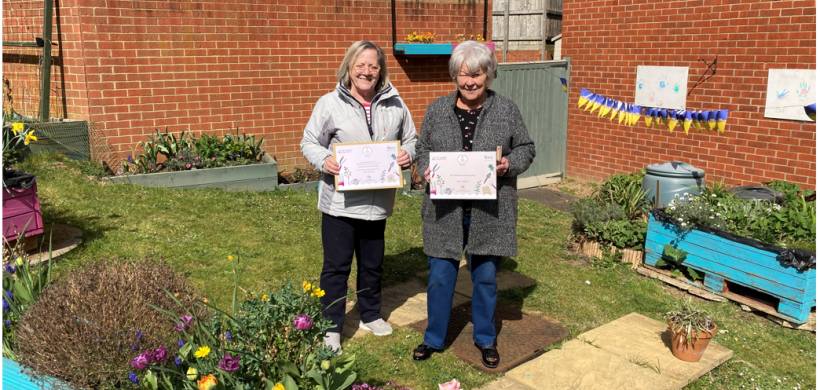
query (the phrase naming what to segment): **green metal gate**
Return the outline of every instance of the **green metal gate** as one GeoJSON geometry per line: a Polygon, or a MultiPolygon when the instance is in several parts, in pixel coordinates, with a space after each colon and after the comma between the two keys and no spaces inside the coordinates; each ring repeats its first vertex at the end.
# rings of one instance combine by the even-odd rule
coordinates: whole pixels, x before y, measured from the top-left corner
{"type": "Polygon", "coordinates": [[[515,102],[521,112],[530,135],[536,145],[536,157],[529,169],[519,177],[519,188],[526,188],[544,185],[560,180],[566,169],[566,153],[568,110],[569,99],[559,78],[563,78],[570,82],[570,57],[563,60],[526,63],[511,63],[499,64],[496,78],[492,84],[492,89],[515,102]]]}

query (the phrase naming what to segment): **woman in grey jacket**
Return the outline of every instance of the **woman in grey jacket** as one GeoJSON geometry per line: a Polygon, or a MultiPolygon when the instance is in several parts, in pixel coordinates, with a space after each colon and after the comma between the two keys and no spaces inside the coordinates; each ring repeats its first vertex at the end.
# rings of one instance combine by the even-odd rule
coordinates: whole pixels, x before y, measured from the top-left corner
{"type": "Polygon", "coordinates": [[[375,44],[368,41],[358,41],[351,46],[337,72],[339,83],[334,91],[323,96],[317,103],[305,129],[301,147],[302,154],[316,169],[323,173],[319,188],[318,208],[322,213],[322,239],[324,259],[319,285],[326,293],[321,299],[326,315],[336,326],[329,330],[325,339],[325,344],[341,352],[340,335],[344,322],[347,285],[354,254],[357,260],[357,286],[360,315],[360,328],[382,335],[392,334],[392,328],[381,318],[381,279],[385,245],[384,238],[386,220],[392,213],[395,197],[395,189],[366,190],[342,192],[335,191],[334,176],[339,173],[339,166],[332,155],[332,144],[340,143],[401,140],[401,151],[397,157],[398,164],[407,169],[414,159],[417,134],[410,112],[389,81],[384,52],[375,44]]]}
{"type": "Polygon", "coordinates": [[[428,324],[422,344],[414,350],[413,359],[422,362],[444,347],[459,264],[465,249],[473,283],[472,316],[474,327],[473,339],[481,351],[483,364],[491,368],[499,366],[500,357],[494,345],[496,337],[494,318],[497,294],[496,273],[502,256],[517,256],[517,177],[529,167],[535,155],[535,148],[517,106],[510,100],[488,89],[496,72],[497,60],[487,45],[473,41],[465,41],[454,50],[449,63],[450,74],[457,87],[457,91],[434,101],[427,109],[420,132],[417,169],[429,180],[429,152],[482,151],[495,151],[498,145],[502,147],[502,160],[497,166],[497,199],[469,201],[455,200],[430,200],[429,186],[422,203],[424,253],[428,255],[430,271],[427,291],[428,301],[428,324]]]}

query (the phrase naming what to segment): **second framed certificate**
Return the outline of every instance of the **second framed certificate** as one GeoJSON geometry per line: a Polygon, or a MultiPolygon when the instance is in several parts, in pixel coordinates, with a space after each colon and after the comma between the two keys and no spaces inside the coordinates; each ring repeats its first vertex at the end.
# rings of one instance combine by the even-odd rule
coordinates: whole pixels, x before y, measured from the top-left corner
{"type": "Polygon", "coordinates": [[[429,164],[430,168],[430,199],[439,199],[491,200],[496,199],[497,190],[496,183],[496,152],[431,152],[429,164]]]}
{"type": "Polygon", "coordinates": [[[336,191],[365,190],[395,188],[400,188],[404,185],[400,167],[397,161],[398,155],[401,150],[399,141],[387,141],[383,142],[353,143],[338,143],[333,145],[334,157],[340,166],[340,173],[335,176],[336,191]]]}

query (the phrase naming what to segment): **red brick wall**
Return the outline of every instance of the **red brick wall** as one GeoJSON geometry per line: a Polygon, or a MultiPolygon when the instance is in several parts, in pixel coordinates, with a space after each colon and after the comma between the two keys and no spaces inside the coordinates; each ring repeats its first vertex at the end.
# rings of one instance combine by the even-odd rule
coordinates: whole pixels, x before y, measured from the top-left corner
{"type": "MultiPolygon", "coordinates": [[[[428,103],[454,89],[447,72],[447,57],[393,57],[389,1],[249,0],[241,3],[231,0],[205,0],[196,2],[108,0],[62,0],[60,5],[67,100],[69,115],[93,121],[113,146],[122,153],[156,128],[173,131],[224,132],[236,123],[243,132],[266,136],[265,149],[276,157],[282,170],[305,164],[298,147],[305,125],[316,101],[336,86],[335,72],[351,42],[363,39],[375,41],[387,52],[390,78],[410,108],[418,128],[428,103]]],[[[484,6],[482,2],[438,1],[397,2],[398,40],[415,31],[437,33],[439,42],[452,42],[456,34],[482,34],[484,6]]]]}
{"type": "Polygon", "coordinates": [[[791,181],[814,189],[816,185],[816,125],[811,123],[763,118],[768,71],[773,68],[816,69],[816,1],[704,0],[673,1],[647,0],[590,2],[575,0],[564,0],[563,57],[571,57],[573,87],[570,94],[567,170],[568,176],[596,181],[612,173],[635,171],[652,163],[683,160],[706,170],[708,179],[722,178],[732,184],[748,184],[775,179],[791,181]],[[709,62],[719,55],[717,75],[695,89],[687,99],[687,109],[706,110],[731,109],[724,135],[691,132],[687,137],[679,126],[674,133],[638,125],[633,127],[621,126],[577,109],[580,87],[626,102],[633,102],[637,66],[689,66],[689,88],[694,86],[707,67],[699,59],[709,62]]]}

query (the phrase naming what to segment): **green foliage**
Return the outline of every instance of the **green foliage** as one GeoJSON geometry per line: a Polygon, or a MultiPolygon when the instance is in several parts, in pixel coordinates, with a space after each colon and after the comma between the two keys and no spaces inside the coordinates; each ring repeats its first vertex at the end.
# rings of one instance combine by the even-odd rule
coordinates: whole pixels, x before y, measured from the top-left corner
{"type": "Polygon", "coordinates": [[[666,243],[664,246],[663,256],[657,261],[656,266],[659,267],[671,267],[672,277],[681,278],[686,274],[692,280],[704,280],[704,274],[683,264],[688,253],[680,249],[678,249],[666,243]]]}
{"type": "Polygon", "coordinates": [[[597,191],[593,198],[599,203],[614,203],[618,204],[623,208],[624,214],[627,219],[642,219],[648,212],[650,206],[646,198],[646,192],[642,188],[642,183],[645,172],[624,174],[619,174],[613,175],[606,179],[597,191]]]}
{"type": "Polygon", "coordinates": [[[181,171],[193,169],[201,169],[205,166],[205,162],[194,149],[183,149],[176,157],[164,162],[169,171],[181,171]]]}
{"type": "Polygon", "coordinates": [[[2,276],[4,320],[2,325],[3,335],[3,356],[16,360],[16,345],[15,340],[16,330],[22,317],[27,311],[38,299],[42,290],[52,281],[51,252],[51,237],[49,237],[48,259],[43,259],[36,267],[32,267],[28,259],[17,255],[24,252],[22,246],[25,241],[25,233],[28,223],[16,239],[13,247],[4,237],[4,254],[2,276]]]}
{"type": "Polygon", "coordinates": [[[714,207],[702,196],[696,196],[686,192],[682,197],[677,194],[666,209],[666,213],[674,217],[680,227],[688,230],[697,225],[705,226],[716,229],[727,230],[727,221],[731,219],[726,210],[719,208],[724,205],[714,207]]]}
{"type": "Polygon", "coordinates": [[[599,223],[603,223],[612,220],[621,220],[624,216],[623,208],[617,204],[602,204],[591,198],[583,198],[572,204],[573,228],[574,233],[583,232],[588,226],[599,223]]]}
{"type": "Polygon", "coordinates": [[[102,164],[90,159],[84,159],[75,162],[76,166],[82,174],[88,176],[92,176],[99,179],[103,177],[110,176],[111,172],[105,168],[102,164]]]}
{"type": "Polygon", "coordinates": [[[702,310],[693,304],[691,298],[687,300],[682,300],[675,310],[666,313],[666,319],[671,324],[673,332],[678,333],[685,333],[686,344],[692,345],[699,337],[701,332],[713,333],[714,320],[712,314],[706,310],[702,310]]]}
{"type": "Polygon", "coordinates": [[[728,191],[730,187],[724,183],[723,179],[715,179],[711,184],[707,184],[700,188],[692,188],[695,190],[700,192],[702,198],[714,206],[722,199],[727,199],[733,197],[728,191]]]}
{"type": "Polygon", "coordinates": [[[584,233],[587,237],[600,243],[605,247],[614,246],[620,249],[628,248],[631,249],[642,249],[645,245],[647,230],[647,223],[643,221],[634,221],[622,219],[618,220],[611,220],[604,222],[596,222],[586,225],[584,229],[584,233]]]}
{"type": "MultiPolygon", "coordinates": [[[[4,168],[10,167],[18,163],[23,160],[24,151],[28,149],[28,146],[24,144],[24,138],[12,130],[12,125],[3,126],[2,130],[3,136],[3,147],[2,145],[3,157],[2,164],[4,168]]],[[[24,133],[29,130],[27,129],[22,131],[24,133]]]]}

